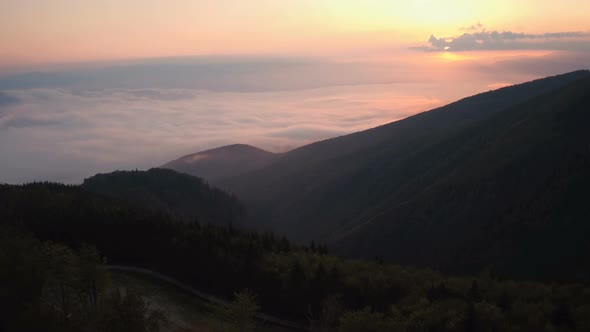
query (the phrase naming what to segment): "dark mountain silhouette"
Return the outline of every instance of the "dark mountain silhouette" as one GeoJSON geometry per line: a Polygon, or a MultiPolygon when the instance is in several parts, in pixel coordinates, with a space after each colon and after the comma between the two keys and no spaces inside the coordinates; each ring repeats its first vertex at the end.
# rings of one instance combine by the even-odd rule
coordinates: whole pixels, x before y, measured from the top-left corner
{"type": "Polygon", "coordinates": [[[186,221],[198,221],[204,224],[210,223],[219,225],[236,224],[242,223],[245,217],[245,210],[235,197],[207,184],[204,180],[190,175],[182,174],[172,170],[155,168],[147,171],[118,171],[106,174],[98,174],[85,180],[81,186],[83,189],[128,202],[140,207],[155,211],[160,211],[186,221]]]}
{"type": "MultiPolygon", "coordinates": [[[[590,265],[586,259],[590,253],[590,195],[587,190],[590,186],[590,132],[587,127],[590,120],[590,79],[585,79],[502,112],[478,125],[451,136],[426,149],[405,163],[384,165],[393,169],[412,169],[407,182],[403,186],[391,191],[361,223],[341,230],[334,238],[346,254],[361,252],[372,255],[380,255],[397,262],[450,268],[455,271],[474,271],[488,265],[524,277],[539,275],[554,277],[577,276],[586,279],[590,274],[590,265]]],[[[381,181],[389,181],[386,175],[381,181]]]]}
{"type": "MultiPolygon", "coordinates": [[[[588,196],[579,190],[588,179],[588,148],[584,125],[589,109],[590,84],[588,71],[579,71],[480,94],[428,112],[370,130],[312,144],[289,152],[266,168],[245,175],[225,179],[221,184],[244,199],[255,215],[263,221],[261,225],[303,241],[315,240],[328,241],[341,253],[357,256],[379,256],[394,262],[427,266],[456,271],[474,271],[488,265],[496,265],[498,269],[528,276],[539,272],[565,275],[566,271],[547,271],[554,264],[573,267],[578,255],[575,250],[588,250],[579,237],[589,233],[586,225],[579,221],[590,216],[585,204],[589,205],[588,196]],[[514,259],[504,264],[503,259],[514,255],[514,259]],[[543,258],[537,258],[536,249],[543,253],[543,258]],[[559,258],[571,254],[564,260],[559,258]]],[[[578,266],[588,272],[588,266],[578,266]]]]}
{"type": "Polygon", "coordinates": [[[270,165],[280,154],[272,153],[249,145],[241,144],[235,144],[187,155],[165,164],[161,168],[172,169],[176,171],[201,177],[213,183],[225,177],[241,175],[270,165]]]}

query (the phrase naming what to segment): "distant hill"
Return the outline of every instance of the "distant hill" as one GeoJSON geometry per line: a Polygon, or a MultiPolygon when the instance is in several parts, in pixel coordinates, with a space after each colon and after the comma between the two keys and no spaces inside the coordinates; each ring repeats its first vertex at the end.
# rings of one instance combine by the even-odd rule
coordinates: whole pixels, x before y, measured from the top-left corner
{"type": "Polygon", "coordinates": [[[543,274],[565,275],[571,271],[553,269],[553,265],[588,274],[590,266],[577,264],[581,249],[586,256],[590,247],[581,239],[590,233],[585,221],[590,219],[590,198],[579,189],[589,180],[587,123],[590,91],[589,71],[578,71],[476,95],[437,109],[370,130],[316,143],[291,151],[264,169],[222,181],[222,185],[244,199],[255,215],[265,222],[261,225],[303,241],[315,240],[328,241],[341,253],[353,256],[380,256],[392,262],[427,266],[461,272],[473,272],[491,264],[500,270],[528,277],[543,274]]]}
{"type": "Polygon", "coordinates": [[[160,211],[178,218],[190,221],[198,220],[202,224],[209,224],[226,225],[231,223],[235,225],[242,223],[245,216],[245,210],[235,197],[207,184],[204,180],[190,175],[182,174],[172,170],[154,168],[147,171],[118,171],[106,174],[99,174],[84,180],[81,188],[110,197],[123,200],[136,206],[154,211],[160,211]]]}
{"type": "Polygon", "coordinates": [[[184,156],[161,166],[161,168],[172,169],[176,171],[201,177],[213,183],[215,183],[221,179],[227,177],[235,176],[251,172],[266,167],[275,160],[280,154],[272,153],[249,145],[241,144],[235,144],[204,151],[184,156]]]}

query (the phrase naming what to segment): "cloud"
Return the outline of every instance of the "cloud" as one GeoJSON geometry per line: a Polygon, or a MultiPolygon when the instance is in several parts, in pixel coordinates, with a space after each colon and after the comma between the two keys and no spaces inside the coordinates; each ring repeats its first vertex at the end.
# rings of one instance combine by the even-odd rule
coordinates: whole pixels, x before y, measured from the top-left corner
{"type": "Polygon", "coordinates": [[[22,73],[0,76],[0,90],[55,88],[77,89],[79,93],[95,92],[106,87],[113,89],[140,89],[136,95],[147,98],[180,98],[184,96],[153,96],[155,89],[187,89],[226,92],[290,91],[340,85],[389,83],[395,81],[394,76],[385,77],[379,74],[382,70],[378,65],[371,63],[329,61],[325,58],[276,57],[234,56],[220,56],[218,57],[192,57],[146,60],[128,63],[110,63],[81,68],[62,69],[55,71],[34,72],[22,73]]]}
{"type": "Polygon", "coordinates": [[[19,103],[19,100],[16,98],[12,96],[1,91],[0,92],[0,116],[1,118],[3,114],[2,109],[10,105],[13,105],[19,103]]]}
{"type": "Polygon", "coordinates": [[[459,30],[466,31],[472,31],[479,30],[483,29],[484,25],[479,22],[470,26],[467,26],[459,28],[459,30]]]}
{"type": "Polygon", "coordinates": [[[0,91],[0,128],[2,127],[7,120],[9,115],[10,115],[9,111],[9,107],[12,106],[16,105],[20,103],[20,100],[10,94],[0,91]]]}
{"type": "Polygon", "coordinates": [[[49,120],[37,119],[33,118],[29,119],[24,117],[22,118],[17,118],[6,121],[1,126],[17,128],[22,128],[42,126],[55,125],[59,124],[59,122],[53,120],[49,120]]]}
{"type": "Polygon", "coordinates": [[[527,56],[512,56],[496,59],[492,62],[485,64],[473,62],[467,63],[463,66],[463,70],[477,71],[495,80],[489,84],[500,82],[517,82],[524,77],[528,79],[534,79],[539,77],[543,77],[584,69],[590,69],[590,57],[588,52],[553,51],[542,56],[534,54],[527,56]]]}
{"type": "Polygon", "coordinates": [[[496,83],[492,83],[487,85],[491,90],[495,90],[498,89],[512,85],[512,83],[504,82],[498,82],[496,83]]]}
{"type": "Polygon", "coordinates": [[[306,124],[300,124],[276,130],[274,130],[268,134],[271,137],[286,138],[290,139],[317,140],[344,135],[348,133],[349,129],[336,126],[331,126],[327,124],[322,125],[306,124]]]}
{"type": "Polygon", "coordinates": [[[528,50],[538,49],[549,50],[590,50],[590,33],[578,31],[576,32],[552,32],[540,34],[533,34],[519,33],[508,31],[489,31],[483,30],[479,32],[465,33],[461,35],[452,37],[438,37],[431,35],[428,40],[429,46],[419,47],[413,48],[431,52],[439,52],[443,51],[450,52],[488,50],[517,50],[521,49],[528,50]]]}
{"type": "Polygon", "coordinates": [[[332,87],[299,91],[235,92],[221,92],[185,89],[100,89],[94,90],[66,89],[29,89],[11,90],[3,97],[20,101],[4,107],[5,115],[0,118],[0,153],[3,163],[0,173],[0,182],[17,182],[46,179],[75,182],[95,173],[121,169],[153,167],[186,154],[234,143],[246,143],[277,152],[291,149],[311,142],[373,127],[440,105],[441,100],[413,95],[421,88],[414,85],[415,91],[403,90],[400,84],[332,87]]]}
{"type": "MultiPolygon", "coordinates": [[[[36,180],[52,180],[74,183],[96,173],[120,169],[149,168],[188,154],[233,143],[246,143],[276,152],[289,150],[311,142],[374,127],[424,111],[472,94],[489,90],[491,84],[506,82],[516,83],[540,77],[587,67],[589,58],[583,53],[551,52],[551,56],[517,57],[498,54],[467,61],[446,62],[442,65],[438,55],[405,51],[402,58],[375,61],[348,59],[331,62],[325,60],[280,62],[246,60],[244,65],[229,65],[226,72],[221,71],[217,63],[230,60],[199,60],[196,65],[205,77],[198,77],[176,86],[171,84],[173,63],[142,63],[152,69],[132,70],[134,64],[124,64],[122,69],[110,69],[107,76],[100,70],[76,84],[64,84],[64,80],[44,81],[45,87],[36,87],[35,78],[28,86],[0,91],[0,182],[20,182],[36,180]],[[123,85],[119,78],[129,80],[123,85]]],[[[179,68],[193,67],[195,59],[178,62],[179,68]]],[[[74,76],[70,70],[50,73],[58,77],[74,76]]]]}

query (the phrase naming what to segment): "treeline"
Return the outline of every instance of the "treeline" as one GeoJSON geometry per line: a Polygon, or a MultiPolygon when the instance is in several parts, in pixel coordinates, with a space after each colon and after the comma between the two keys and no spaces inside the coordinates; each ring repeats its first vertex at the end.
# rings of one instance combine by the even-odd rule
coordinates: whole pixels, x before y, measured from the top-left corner
{"type": "Polygon", "coordinates": [[[476,277],[451,277],[427,270],[419,270],[384,264],[378,258],[372,261],[348,260],[330,256],[324,245],[295,246],[283,237],[238,230],[231,225],[226,227],[177,222],[166,214],[143,210],[118,201],[88,192],[78,187],[39,183],[19,186],[0,186],[0,216],[3,222],[17,224],[33,233],[41,240],[62,243],[77,249],[91,243],[113,264],[131,265],[153,269],[223,297],[229,297],[237,290],[248,289],[255,293],[262,311],[305,323],[327,331],[590,331],[590,286],[579,284],[548,284],[503,280],[495,275],[492,267],[476,277]]]}
{"type": "Polygon", "coordinates": [[[146,171],[119,171],[103,174],[98,174],[84,180],[81,187],[92,192],[123,200],[136,206],[154,211],[163,211],[177,219],[192,221],[197,221],[202,224],[208,224],[227,225],[231,223],[235,225],[242,224],[247,215],[245,209],[236,197],[212,186],[200,178],[176,172],[168,169],[153,168],[146,171]]]}

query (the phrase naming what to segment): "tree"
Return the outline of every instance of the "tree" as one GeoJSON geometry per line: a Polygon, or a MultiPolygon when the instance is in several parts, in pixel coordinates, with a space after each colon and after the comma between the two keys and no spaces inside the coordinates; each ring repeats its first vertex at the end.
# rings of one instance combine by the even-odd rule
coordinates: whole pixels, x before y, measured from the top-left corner
{"type": "Polygon", "coordinates": [[[361,331],[368,332],[382,332],[389,331],[384,319],[384,315],[381,313],[372,311],[371,307],[365,307],[363,310],[352,311],[344,313],[340,319],[340,325],[339,332],[357,332],[361,331]]]}
{"type": "Polygon", "coordinates": [[[320,324],[322,331],[331,331],[338,326],[339,319],[343,312],[344,308],[342,304],[339,296],[334,295],[330,295],[322,300],[321,310],[320,315],[320,324]]]}
{"type": "Polygon", "coordinates": [[[150,309],[148,304],[138,292],[132,289],[127,289],[124,295],[118,289],[113,291],[106,300],[106,304],[102,309],[96,325],[96,330],[100,332],[156,332],[160,331],[160,327],[168,321],[166,316],[162,311],[150,309]]]}
{"type": "Polygon", "coordinates": [[[32,324],[34,320],[24,316],[27,311],[38,311],[39,305],[39,299],[43,282],[43,270],[39,264],[40,258],[39,242],[30,236],[23,234],[15,229],[0,224],[0,331],[26,330],[20,324],[28,322],[32,324]]]}
{"type": "Polygon", "coordinates": [[[234,300],[230,303],[228,305],[225,311],[225,315],[235,330],[240,332],[253,331],[256,325],[256,316],[260,308],[257,302],[256,295],[249,290],[245,289],[234,294],[234,300]]]}
{"type": "Polygon", "coordinates": [[[469,291],[469,295],[471,300],[475,302],[479,302],[482,301],[483,297],[483,296],[481,293],[481,291],[477,282],[478,281],[474,279],[472,282],[471,287],[469,291]]]}
{"type": "Polygon", "coordinates": [[[63,322],[71,320],[73,314],[74,308],[78,303],[76,297],[78,282],[77,278],[78,274],[78,258],[71,249],[61,244],[53,243],[46,243],[43,248],[43,253],[45,256],[44,266],[46,275],[43,292],[42,301],[49,308],[57,311],[63,322]]]}
{"type": "Polygon", "coordinates": [[[291,266],[291,270],[289,276],[289,285],[292,289],[297,290],[301,290],[306,285],[307,281],[307,277],[303,266],[299,259],[296,259],[291,266]]]}
{"type": "Polygon", "coordinates": [[[80,296],[89,304],[93,311],[97,311],[98,301],[104,291],[108,280],[108,273],[104,265],[104,261],[98,253],[95,247],[87,246],[83,246],[79,251],[79,283],[78,287],[80,292],[80,296]]]}

